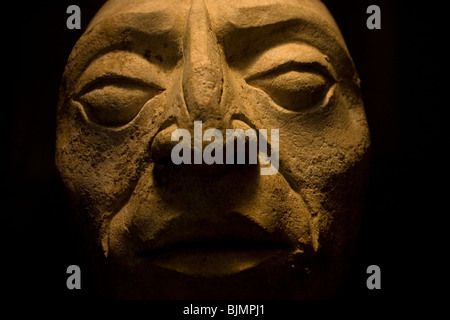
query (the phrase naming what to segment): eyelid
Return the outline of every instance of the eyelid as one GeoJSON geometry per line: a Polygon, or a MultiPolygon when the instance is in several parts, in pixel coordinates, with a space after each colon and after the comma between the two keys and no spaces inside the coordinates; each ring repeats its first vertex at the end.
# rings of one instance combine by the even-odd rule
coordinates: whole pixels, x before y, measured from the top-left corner
{"type": "Polygon", "coordinates": [[[89,82],[79,89],[79,91],[76,95],[75,99],[79,99],[82,96],[88,92],[95,89],[100,86],[108,85],[112,85],[116,84],[118,86],[133,86],[145,88],[151,88],[158,91],[164,91],[165,89],[158,85],[154,83],[145,81],[139,78],[125,76],[118,74],[112,73],[108,73],[93,79],[89,82]]]}
{"type": "Polygon", "coordinates": [[[336,81],[337,77],[333,67],[329,61],[329,58],[316,48],[305,43],[290,42],[278,45],[258,54],[251,62],[244,65],[240,65],[236,66],[238,72],[242,75],[245,80],[248,80],[282,70],[313,70],[332,80],[336,81]]]}
{"type": "Polygon", "coordinates": [[[149,86],[148,84],[139,79],[132,79],[120,77],[113,77],[111,78],[100,78],[96,81],[92,82],[85,87],[74,100],[81,104],[89,120],[98,124],[110,127],[120,127],[132,121],[148,101],[165,90],[149,86]]]}
{"type": "Polygon", "coordinates": [[[246,77],[245,80],[249,82],[256,79],[283,73],[290,71],[310,72],[312,73],[319,74],[330,80],[334,82],[335,79],[330,70],[321,64],[317,62],[307,63],[302,63],[297,61],[289,60],[284,63],[277,65],[265,70],[258,72],[246,77]]]}
{"type": "Polygon", "coordinates": [[[102,81],[125,81],[129,83],[133,83],[140,84],[162,90],[165,86],[167,76],[163,70],[156,65],[148,61],[142,56],[136,53],[125,51],[113,51],[105,54],[94,60],[83,72],[77,82],[72,89],[71,96],[79,96],[82,91],[86,92],[86,88],[90,87],[102,81]]]}

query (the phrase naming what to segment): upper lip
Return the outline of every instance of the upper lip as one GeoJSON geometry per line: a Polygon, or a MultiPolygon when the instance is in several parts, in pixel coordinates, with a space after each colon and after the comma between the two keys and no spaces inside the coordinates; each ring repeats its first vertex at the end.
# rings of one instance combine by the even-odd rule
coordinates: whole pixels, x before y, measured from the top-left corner
{"type": "Polygon", "coordinates": [[[170,251],[194,249],[207,251],[220,250],[287,250],[294,246],[282,232],[272,231],[268,231],[256,222],[241,214],[237,213],[230,213],[230,214],[210,219],[200,219],[193,221],[189,221],[182,219],[177,219],[169,224],[154,237],[148,241],[144,241],[138,246],[137,255],[143,257],[153,256],[170,251]]]}

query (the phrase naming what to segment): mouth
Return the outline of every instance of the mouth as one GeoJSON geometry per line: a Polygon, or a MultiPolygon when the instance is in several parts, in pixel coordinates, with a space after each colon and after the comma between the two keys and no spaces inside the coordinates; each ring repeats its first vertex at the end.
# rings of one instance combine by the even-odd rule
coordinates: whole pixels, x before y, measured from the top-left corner
{"type": "Polygon", "coordinates": [[[139,259],[144,259],[157,266],[184,274],[195,276],[202,276],[206,277],[231,275],[253,268],[267,260],[281,258],[287,255],[291,248],[287,243],[267,241],[259,241],[244,239],[233,239],[219,239],[207,241],[182,243],[154,250],[144,251],[138,254],[139,259]]]}
{"type": "Polygon", "coordinates": [[[137,261],[145,264],[149,263],[153,265],[187,275],[208,277],[232,275],[255,267],[266,261],[287,258],[298,244],[293,242],[281,231],[268,231],[256,222],[241,214],[234,212],[219,217],[217,216],[212,220],[207,219],[192,221],[181,219],[170,223],[150,241],[141,243],[140,250],[135,251],[137,261]]]}

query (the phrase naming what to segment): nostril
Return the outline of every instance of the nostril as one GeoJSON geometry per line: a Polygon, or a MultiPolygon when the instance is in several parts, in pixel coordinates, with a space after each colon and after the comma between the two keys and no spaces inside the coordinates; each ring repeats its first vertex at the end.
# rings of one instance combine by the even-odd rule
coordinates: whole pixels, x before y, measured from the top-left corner
{"type": "Polygon", "coordinates": [[[250,142],[250,139],[247,137],[244,138],[243,142],[239,142],[238,138],[234,137],[233,141],[227,143],[224,162],[230,165],[235,165],[239,166],[244,165],[252,165],[257,164],[256,144],[250,142]],[[232,144],[234,146],[229,146],[228,144],[232,144]]]}
{"type": "Polygon", "coordinates": [[[178,126],[175,124],[173,124],[168,127],[162,130],[156,135],[151,144],[150,150],[151,154],[151,158],[155,163],[164,164],[168,164],[172,163],[171,157],[171,153],[174,146],[179,142],[175,141],[172,141],[171,137],[174,130],[178,129],[178,126]]]}
{"type": "Polygon", "coordinates": [[[188,172],[194,175],[203,176],[215,176],[222,175],[226,174],[229,170],[230,168],[225,164],[207,164],[203,163],[201,164],[183,165],[188,172]]]}

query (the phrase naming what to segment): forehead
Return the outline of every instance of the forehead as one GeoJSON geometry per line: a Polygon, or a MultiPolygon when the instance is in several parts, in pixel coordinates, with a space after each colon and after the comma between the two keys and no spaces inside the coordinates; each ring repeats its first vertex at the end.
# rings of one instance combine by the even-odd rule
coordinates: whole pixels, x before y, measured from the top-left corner
{"type": "MultiPolygon", "coordinates": [[[[169,8],[173,10],[181,10],[184,8],[189,8],[192,3],[197,0],[108,0],[103,6],[99,12],[99,13],[112,14],[115,12],[149,12],[161,10],[163,8],[169,8]]],[[[232,7],[234,8],[274,6],[287,5],[295,6],[301,8],[314,8],[320,10],[324,7],[320,0],[237,0],[198,0],[200,1],[204,1],[208,8],[228,8],[232,7]]]]}
{"type": "Polygon", "coordinates": [[[243,26],[255,24],[259,25],[266,24],[270,24],[272,20],[278,20],[281,18],[301,18],[329,25],[332,29],[335,28],[334,21],[325,6],[318,0],[205,0],[109,0],[105,4],[99,11],[90,24],[88,29],[107,18],[128,13],[135,13],[148,14],[151,16],[160,15],[170,20],[174,19],[178,20],[186,17],[192,3],[196,1],[204,1],[210,16],[216,23],[218,27],[224,27],[224,24],[231,23],[243,26]]]}

